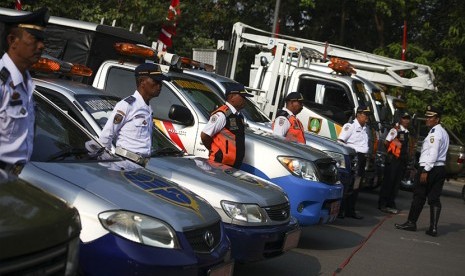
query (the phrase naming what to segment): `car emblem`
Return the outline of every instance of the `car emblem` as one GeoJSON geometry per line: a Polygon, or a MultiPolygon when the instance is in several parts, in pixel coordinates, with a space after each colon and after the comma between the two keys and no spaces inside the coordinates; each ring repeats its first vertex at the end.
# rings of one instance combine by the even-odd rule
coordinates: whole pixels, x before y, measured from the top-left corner
{"type": "Polygon", "coordinates": [[[204,235],[204,237],[206,244],[210,247],[212,247],[214,243],[214,237],[212,233],[213,232],[207,231],[206,231],[204,235]]]}
{"type": "Polygon", "coordinates": [[[287,218],[288,216],[288,215],[287,211],[283,210],[282,209],[281,213],[283,217],[287,218]]]}

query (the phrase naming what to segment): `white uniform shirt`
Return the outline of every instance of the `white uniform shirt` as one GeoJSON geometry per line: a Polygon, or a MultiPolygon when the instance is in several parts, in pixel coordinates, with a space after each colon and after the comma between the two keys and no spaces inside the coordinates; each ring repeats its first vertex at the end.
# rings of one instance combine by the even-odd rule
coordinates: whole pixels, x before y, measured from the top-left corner
{"type": "MultiPolygon", "coordinates": [[[[223,129],[226,124],[226,117],[224,113],[222,112],[217,112],[210,117],[209,121],[205,126],[202,131],[204,133],[212,137],[223,129]]],[[[229,108],[233,114],[239,114],[239,113],[232,105],[227,102],[226,103],[226,104],[229,108]]]]}
{"type": "Polygon", "coordinates": [[[343,127],[342,131],[339,135],[338,139],[344,142],[348,146],[352,148],[359,153],[367,153],[369,149],[368,144],[368,136],[366,126],[361,126],[356,118],[353,123],[346,123],[343,127]]]}
{"type": "MultiPolygon", "coordinates": [[[[396,128],[392,128],[387,135],[385,140],[388,142],[392,141],[393,139],[397,137],[398,132],[396,128]]],[[[401,125],[399,125],[400,131],[403,132],[407,133],[409,132],[408,129],[407,129],[401,125]]]]}
{"type": "Polygon", "coordinates": [[[444,166],[446,160],[447,152],[449,145],[449,137],[445,129],[439,124],[438,124],[429,131],[427,136],[424,140],[422,146],[420,158],[419,160],[420,166],[424,167],[424,170],[429,171],[435,166],[444,166]]]}
{"type": "Polygon", "coordinates": [[[7,163],[12,164],[19,162],[28,162],[31,156],[33,148],[34,126],[35,115],[34,113],[33,92],[35,87],[28,71],[25,73],[25,79],[6,52],[0,61],[0,69],[5,68],[9,71],[10,75],[5,83],[0,80],[0,160],[7,163]]]}
{"type": "Polygon", "coordinates": [[[144,157],[150,157],[151,153],[152,133],[153,128],[152,113],[151,107],[147,105],[138,91],[136,90],[133,95],[122,100],[116,104],[114,109],[103,129],[100,136],[99,140],[106,148],[111,149],[112,142],[116,139],[116,146],[141,155],[144,157]]]}
{"type": "MultiPolygon", "coordinates": [[[[283,116],[279,116],[277,117],[276,117],[273,128],[273,133],[275,136],[282,137],[286,137],[286,135],[291,125],[287,117],[283,116]]],[[[293,114],[291,111],[284,107],[282,110],[287,112],[288,114],[292,116],[293,114]]]]}

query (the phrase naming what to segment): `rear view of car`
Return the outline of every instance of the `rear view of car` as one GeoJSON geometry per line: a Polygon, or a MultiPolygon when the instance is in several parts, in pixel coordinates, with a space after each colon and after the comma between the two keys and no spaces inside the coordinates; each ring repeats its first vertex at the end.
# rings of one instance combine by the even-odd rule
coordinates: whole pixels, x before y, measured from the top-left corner
{"type": "Polygon", "coordinates": [[[35,187],[24,181],[12,176],[8,176],[4,171],[0,169],[0,275],[75,275],[78,263],[79,243],[79,235],[81,228],[80,220],[77,210],[68,206],[61,200],[35,187]]]}

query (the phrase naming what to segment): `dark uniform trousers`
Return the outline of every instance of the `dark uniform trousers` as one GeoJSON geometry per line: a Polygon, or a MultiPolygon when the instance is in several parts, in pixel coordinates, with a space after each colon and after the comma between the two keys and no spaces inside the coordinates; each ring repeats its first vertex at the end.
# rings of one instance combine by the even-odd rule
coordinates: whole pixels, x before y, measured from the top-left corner
{"type": "Polygon", "coordinates": [[[406,171],[407,165],[407,156],[400,156],[399,158],[395,158],[392,154],[388,154],[389,161],[388,159],[385,165],[384,172],[383,184],[381,185],[378,206],[379,208],[388,207],[393,208],[397,208],[395,203],[395,199],[397,196],[400,184],[404,175],[406,171]]]}
{"type": "Polygon", "coordinates": [[[413,190],[413,199],[410,210],[408,220],[413,222],[417,222],[427,198],[428,200],[428,204],[432,207],[441,208],[440,196],[442,191],[446,176],[445,166],[435,166],[428,172],[427,183],[420,184],[420,177],[423,167],[418,170],[415,180],[415,184],[413,190]]]}
{"type": "Polygon", "coordinates": [[[357,152],[358,164],[357,173],[357,177],[352,181],[352,185],[349,187],[344,187],[344,197],[342,201],[342,213],[346,215],[346,216],[350,216],[355,214],[355,205],[357,201],[358,195],[359,194],[360,182],[358,187],[354,189],[354,181],[361,181],[365,173],[366,159],[366,154],[364,153],[357,152]]]}

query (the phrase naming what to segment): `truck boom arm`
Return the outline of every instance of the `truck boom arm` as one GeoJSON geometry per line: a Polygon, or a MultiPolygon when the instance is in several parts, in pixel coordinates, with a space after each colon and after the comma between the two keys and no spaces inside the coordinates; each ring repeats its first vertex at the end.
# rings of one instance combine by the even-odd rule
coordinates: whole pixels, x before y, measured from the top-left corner
{"type": "MultiPolygon", "coordinates": [[[[233,27],[231,44],[233,52],[232,60],[230,62],[231,66],[229,72],[229,77],[234,78],[239,51],[242,47],[267,48],[281,44],[285,47],[293,46],[302,49],[307,48],[315,50],[321,53],[327,52],[327,57],[337,57],[342,58],[348,61],[355,67],[357,74],[373,82],[383,84],[389,86],[395,86],[409,88],[420,91],[427,90],[437,91],[434,81],[434,74],[431,68],[426,65],[394,59],[373,54],[337,45],[284,35],[277,35],[273,33],[258,29],[240,22],[237,22],[233,27]],[[409,72],[413,72],[414,76],[410,78],[403,76],[402,72],[409,72]]],[[[320,63],[323,67],[328,64],[321,60],[314,65],[320,63]]]]}

